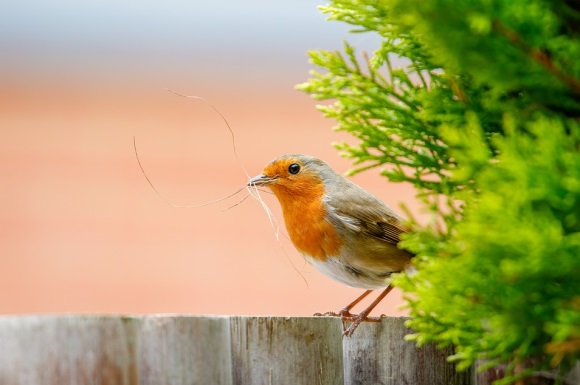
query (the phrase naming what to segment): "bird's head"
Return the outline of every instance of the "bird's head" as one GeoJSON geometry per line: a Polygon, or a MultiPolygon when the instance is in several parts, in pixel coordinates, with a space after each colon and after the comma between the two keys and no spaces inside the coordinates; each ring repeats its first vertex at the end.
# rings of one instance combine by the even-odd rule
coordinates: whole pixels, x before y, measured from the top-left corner
{"type": "Polygon", "coordinates": [[[295,199],[313,197],[319,198],[325,193],[325,186],[329,180],[339,175],[324,162],[311,156],[300,154],[289,154],[274,159],[265,166],[261,174],[249,180],[246,184],[250,187],[257,186],[264,186],[270,188],[281,202],[287,198],[291,198],[295,199]]]}

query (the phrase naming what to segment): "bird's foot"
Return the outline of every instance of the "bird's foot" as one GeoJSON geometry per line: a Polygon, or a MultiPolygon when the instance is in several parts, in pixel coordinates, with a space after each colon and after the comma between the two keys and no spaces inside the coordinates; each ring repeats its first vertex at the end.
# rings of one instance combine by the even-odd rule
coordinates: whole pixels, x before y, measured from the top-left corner
{"type": "Polygon", "coordinates": [[[343,335],[348,337],[352,335],[355,329],[363,322],[382,322],[380,321],[387,316],[383,314],[381,316],[375,317],[368,316],[368,313],[363,312],[359,314],[352,314],[347,308],[343,308],[338,312],[330,311],[323,313],[316,313],[312,315],[317,316],[340,317],[343,328],[343,335]],[[352,323],[348,326],[347,328],[347,323],[352,323]]]}
{"type": "Polygon", "coordinates": [[[363,313],[346,318],[342,318],[343,330],[342,336],[350,337],[362,322],[382,322],[380,321],[387,316],[383,314],[377,317],[372,317],[368,316],[368,313],[362,312],[363,313]],[[351,324],[347,327],[345,322],[351,322],[351,324]]]}
{"type": "Polygon", "coordinates": [[[354,314],[354,315],[349,312],[348,308],[342,308],[338,313],[333,311],[330,311],[323,313],[318,312],[313,314],[313,316],[322,316],[335,317],[339,317],[344,321],[355,317],[358,315],[354,314]]]}
{"type": "Polygon", "coordinates": [[[341,315],[337,313],[332,311],[330,311],[323,313],[317,312],[312,315],[315,317],[336,317],[341,315]]]}

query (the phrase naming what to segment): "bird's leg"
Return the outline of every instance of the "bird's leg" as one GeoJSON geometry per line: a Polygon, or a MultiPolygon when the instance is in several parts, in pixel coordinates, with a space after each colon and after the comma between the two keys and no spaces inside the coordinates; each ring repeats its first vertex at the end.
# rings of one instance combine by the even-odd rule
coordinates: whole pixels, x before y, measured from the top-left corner
{"type": "Polygon", "coordinates": [[[371,290],[366,290],[363,294],[358,297],[352,302],[340,310],[338,314],[343,318],[352,317],[353,315],[349,311],[373,291],[371,290]]]}
{"type": "MultiPolygon", "coordinates": [[[[344,324],[345,319],[343,317],[343,336],[350,337],[361,322],[366,321],[379,321],[381,317],[373,318],[367,317],[370,313],[384,298],[393,288],[392,286],[388,286],[368,307],[356,316],[351,317],[345,321],[351,321],[352,323],[345,331],[344,324]]],[[[365,292],[365,296],[369,293],[365,292]]]]}
{"type": "Polygon", "coordinates": [[[333,316],[337,317],[346,318],[353,317],[353,316],[350,312],[351,309],[372,292],[372,290],[366,290],[363,294],[358,297],[351,303],[346,306],[339,311],[338,313],[331,311],[324,313],[315,313],[314,316],[333,316]]]}

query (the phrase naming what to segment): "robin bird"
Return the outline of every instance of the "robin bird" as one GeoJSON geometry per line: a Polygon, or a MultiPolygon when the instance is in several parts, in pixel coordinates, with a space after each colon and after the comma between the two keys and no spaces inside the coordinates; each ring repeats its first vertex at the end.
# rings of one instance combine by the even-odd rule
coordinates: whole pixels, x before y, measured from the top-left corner
{"type": "Polygon", "coordinates": [[[378,198],[336,172],[323,161],[308,155],[291,154],[276,158],[266,165],[261,174],[249,180],[247,186],[264,186],[269,188],[278,199],[282,209],[285,225],[291,241],[304,258],[319,271],[333,279],[352,287],[366,289],[364,293],[337,313],[331,312],[316,315],[340,316],[343,322],[343,335],[350,336],[362,321],[378,321],[378,317],[369,317],[370,312],[392,289],[388,280],[392,273],[403,271],[410,263],[413,254],[397,247],[401,234],[410,231],[400,216],[378,198]],[[372,291],[384,288],[384,290],[369,307],[358,314],[351,314],[350,310],[372,291]],[[346,322],[352,322],[347,329],[346,322]]]}

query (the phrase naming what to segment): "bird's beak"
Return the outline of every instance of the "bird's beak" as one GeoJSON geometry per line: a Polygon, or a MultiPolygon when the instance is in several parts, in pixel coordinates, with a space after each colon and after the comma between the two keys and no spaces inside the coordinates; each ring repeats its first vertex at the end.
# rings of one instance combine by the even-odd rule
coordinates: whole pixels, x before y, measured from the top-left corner
{"type": "Polygon", "coordinates": [[[274,183],[274,182],[277,178],[275,175],[274,177],[263,175],[265,174],[262,174],[252,178],[247,182],[247,186],[263,186],[268,185],[274,183]]]}

